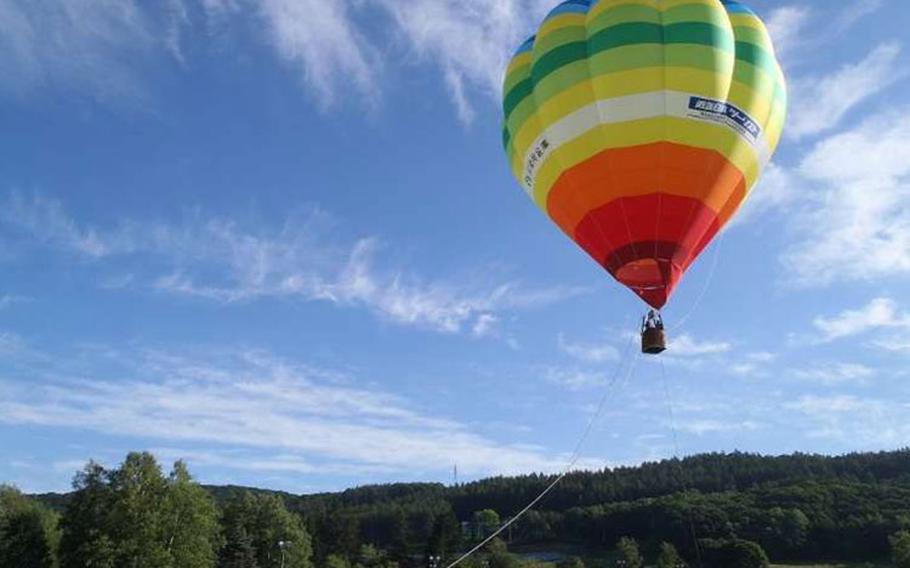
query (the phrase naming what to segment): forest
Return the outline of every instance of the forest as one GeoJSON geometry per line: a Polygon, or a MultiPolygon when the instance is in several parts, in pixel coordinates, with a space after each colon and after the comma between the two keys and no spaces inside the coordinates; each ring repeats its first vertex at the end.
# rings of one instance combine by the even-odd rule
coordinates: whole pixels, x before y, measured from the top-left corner
{"type": "MultiPolygon", "coordinates": [[[[334,493],[300,495],[250,488],[199,485],[181,461],[165,472],[150,453],[133,453],[112,470],[92,462],[74,476],[72,491],[66,494],[25,495],[10,485],[0,487],[0,567],[158,567],[443,568],[509,519],[554,479],[549,475],[496,477],[463,484],[405,483],[361,487],[334,493]]],[[[707,454],[628,467],[570,473],[541,503],[461,565],[472,568],[516,568],[548,565],[569,568],[590,566],[738,568],[759,568],[774,563],[847,562],[910,568],[910,449],[832,457],[799,454],[773,457],[739,453],[707,454]]]]}

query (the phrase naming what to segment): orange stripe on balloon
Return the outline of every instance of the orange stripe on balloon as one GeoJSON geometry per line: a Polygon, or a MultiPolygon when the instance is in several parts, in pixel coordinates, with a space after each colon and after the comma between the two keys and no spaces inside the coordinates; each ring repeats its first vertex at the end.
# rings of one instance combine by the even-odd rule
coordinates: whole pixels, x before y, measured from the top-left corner
{"type": "Polygon", "coordinates": [[[551,189],[547,199],[548,214],[567,234],[572,235],[578,225],[588,213],[619,198],[645,195],[657,192],[696,199],[720,216],[720,225],[726,224],[746,194],[746,182],[742,172],[717,151],[665,142],[644,145],[606,150],[580,163],[562,174],[551,189]]]}

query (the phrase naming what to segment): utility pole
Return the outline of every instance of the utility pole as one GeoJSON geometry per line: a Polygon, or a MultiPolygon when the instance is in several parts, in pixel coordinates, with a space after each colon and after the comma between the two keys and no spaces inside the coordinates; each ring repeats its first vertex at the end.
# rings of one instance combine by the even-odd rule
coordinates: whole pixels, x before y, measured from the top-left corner
{"type": "Polygon", "coordinates": [[[457,486],[458,484],[458,475],[457,462],[453,467],[453,486],[457,486]]]}

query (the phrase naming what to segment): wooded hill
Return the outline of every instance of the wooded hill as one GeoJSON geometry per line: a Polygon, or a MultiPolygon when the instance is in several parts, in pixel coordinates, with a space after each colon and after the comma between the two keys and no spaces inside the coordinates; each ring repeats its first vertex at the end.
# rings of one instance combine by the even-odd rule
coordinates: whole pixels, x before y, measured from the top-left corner
{"type": "MultiPolygon", "coordinates": [[[[890,557],[889,536],[910,528],[910,449],[832,457],[798,454],[773,458],[741,453],[704,455],[593,472],[573,472],[531,512],[514,525],[509,546],[570,542],[584,549],[601,550],[615,546],[620,537],[633,537],[647,550],[656,550],[663,541],[674,544],[685,558],[695,556],[695,538],[708,547],[712,541],[748,540],[760,544],[773,560],[827,560],[878,561],[890,557]]],[[[545,474],[494,478],[452,486],[423,483],[406,483],[360,487],[341,492],[296,496],[291,494],[249,489],[254,493],[280,497],[289,510],[298,514],[310,536],[314,562],[321,567],[329,557],[353,562],[368,544],[403,565],[433,555],[447,557],[483,535],[528,503],[554,478],[545,474]]],[[[220,507],[246,488],[205,487],[220,507]]],[[[59,511],[66,508],[67,496],[41,495],[36,498],[59,511]]]]}

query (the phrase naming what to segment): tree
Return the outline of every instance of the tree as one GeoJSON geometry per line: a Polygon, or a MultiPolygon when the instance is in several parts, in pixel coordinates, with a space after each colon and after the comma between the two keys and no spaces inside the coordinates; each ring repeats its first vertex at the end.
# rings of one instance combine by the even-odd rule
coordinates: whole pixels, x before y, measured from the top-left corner
{"type": "Polygon", "coordinates": [[[119,567],[166,568],[177,566],[192,568],[208,568],[214,565],[220,541],[216,510],[212,498],[194,482],[184,464],[178,461],[166,479],[154,457],[147,453],[130,453],[118,469],[108,471],[91,461],[74,479],[74,491],[61,520],[63,532],[60,545],[61,568],[72,568],[88,566],[104,568],[119,567]]]}
{"type": "Polygon", "coordinates": [[[242,524],[235,524],[230,528],[230,532],[226,536],[226,541],[220,552],[219,568],[258,568],[256,560],[256,553],[252,539],[242,524]]]}
{"type": "Polygon", "coordinates": [[[768,568],[769,562],[767,555],[758,543],[740,539],[717,540],[706,539],[700,541],[706,567],[714,568],[768,568]]]}
{"type": "Polygon", "coordinates": [[[571,556],[560,560],[557,564],[557,568],[585,568],[585,565],[582,559],[576,556],[571,556]]]}
{"type": "Polygon", "coordinates": [[[324,568],[350,568],[349,562],[342,556],[336,554],[332,554],[327,556],[325,561],[324,568]]]}
{"type": "Polygon", "coordinates": [[[214,565],[217,551],[222,544],[221,529],[218,520],[218,511],[211,496],[193,480],[184,462],[177,461],[167,480],[166,496],[163,506],[162,528],[168,554],[175,566],[200,567],[214,565]]]}
{"type": "Polygon", "coordinates": [[[519,568],[521,563],[515,555],[509,553],[506,542],[500,538],[495,538],[483,548],[488,555],[488,564],[489,568],[519,568]]]}
{"type": "Polygon", "coordinates": [[[910,568],[910,532],[906,531],[900,531],[890,537],[889,541],[891,546],[891,552],[892,558],[895,568],[910,568]]]}
{"type": "Polygon", "coordinates": [[[450,509],[436,516],[427,545],[427,556],[437,556],[444,558],[450,553],[456,550],[461,539],[461,527],[453,512],[450,509]]]}
{"type": "Polygon", "coordinates": [[[55,563],[56,529],[56,516],[12,487],[0,486],[0,566],[15,566],[19,568],[51,568],[55,563]]]}
{"type": "Polygon", "coordinates": [[[113,568],[115,564],[115,555],[114,544],[109,533],[109,512],[113,506],[114,496],[108,484],[106,469],[94,462],[89,462],[84,469],[76,474],[73,483],[74,491],[60,521],[62,532],[59,552],[61,568],[81,568],[89,565],[95,568],[113,568]]]}
{"type": "Polygon", "coordinates": [[[473,515],[473,523],[476,537],[481,539],[486,537],[486,535],[495,530],[500,526],[501,522],[500,516],[495,510],[489,509],[482,509],[484,510],[475,511],[473,515]]]}
{"type": "Polygon", "coordinates": [[[624,568],[643,568],[644,564],[637,542],[633,539],[629,537],[621,537],[617,544],[617,549],[619,552],[621,560],[625,561],[624,568]]]}
{"type": "Polygon", "coordinates": [[[676,568],[682,565],[682,561],[674,545],[670,543],[665,542],[661,544],[660,551],[656,564],[657,568],[676,568]]]}
{"type": "Polygon", "coordinates": [[[228,538],[222,550],[222,566],[225,560],[225,549],[232,551],[245,548],[246,544],[237,540],[245,533],[248,537],[254,551],[258,568],[278,568],[283,563],[286,568],[312,568],[312,550],[310,536],[304,528],[299,516],[288,511],[281,498],[276,495],[259,494],[243,491],[234,495],[225,507],[222,521],[228,538]]]}

